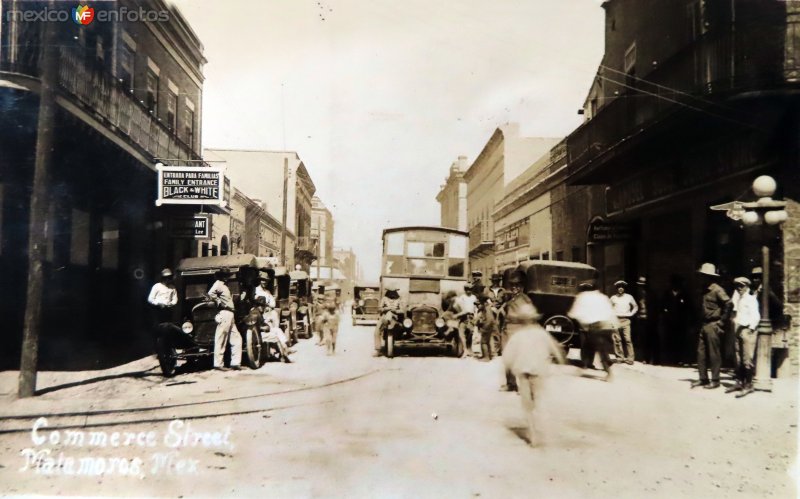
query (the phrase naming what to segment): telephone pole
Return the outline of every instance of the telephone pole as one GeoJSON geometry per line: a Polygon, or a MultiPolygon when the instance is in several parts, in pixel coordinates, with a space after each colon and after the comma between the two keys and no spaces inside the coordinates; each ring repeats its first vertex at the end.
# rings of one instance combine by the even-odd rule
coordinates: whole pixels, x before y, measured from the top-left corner
{"type": "MultiPolygon", "coordinates": [[[[56,109],[55,96],[58,66],[58,49],[54,30],[56,23],[42,22],[42,44],[40,50],[41,72],[41,89],[40,93],[34,169],[30,202],[30,211],[28,245],[28,278],[21,355],[18,394],[21,398],[35,395],[37,372],[39,336],[40,331],[43,282],[43,257],[47,241],[47,214],[49,210],[48,191],[48,169],[52,158],[54,117],[56,109]]],[[[52,0],[48,5],[53,8],[52,0]]]]}
{"type": "MultiPolygon", "coordinates": [[[[288,157],[284,156],[283,181],[283,200],[282,217],[281,240],[281,262],[282,266],[286,266],[287,259],[286,258],[286,241],[288,200],[287,198],[288,188],[288,179],[289,175],[288,162],[288,157]]],[[[284,155],[286,154],[284,150],[284,155]]]]}

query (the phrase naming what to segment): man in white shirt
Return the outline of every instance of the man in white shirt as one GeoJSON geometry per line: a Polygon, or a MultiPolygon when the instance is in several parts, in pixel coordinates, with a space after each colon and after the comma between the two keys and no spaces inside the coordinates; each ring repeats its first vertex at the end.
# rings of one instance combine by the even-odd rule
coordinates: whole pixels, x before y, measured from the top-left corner
{"type": "Polygon", "coordinates": [[[262,296],[266,299],[266,306],[272,309],[276,308],[276,304],[274,296],[268,288],[268,282],[266,278],[262,277],[259,280],[259,286],[256,287],[254,292],[255,298],[262,296]]]}
{"type": "Polygon", "coordinates": [[[755,295],[751,291],[751,281],[743,276],[734,279],[735,290],[732,301],[735,312],[734,323],[736,330],[736,336],[735,351],[737,360],[736,385],[727,389],[726,393],[743,390],[747,392],[752,391],[752,380],[754,372],[754,359],[757,336],[756,332],[760,319],[759,305],[755,295]]]}
{"type": "Polygon", "coordinates": [[[634,364],[634,350],[631,338],[631,317],[635,316],[639,309],[635,299],[630,294],[626,293],[627,284],[624,280],[619,280],[614,284],[617,289],[617,293],[610,297],[611,304],[619,322],[619,326],[618,333],[613,337],[615,354],[619,362],[623,359],[628,364],[634,364]]]}
{"type": "Polygon", "coordinates": [[[226,369],[223,364],[224,353],[229,341],[231,346],[230,368],[234,370],[241,370],[242,338],[236,326],[234,318],[234,304],[231,292],[224,282],[229,274],[226,270],[220,269],[215,274],[215,281],[207,293],[217,304],[220,310],[215,318],[217,323],[215,334],[214,357],[213,361],[214,369],[222,371],[226,369]]]}
{"type": "Polygon", "coordinates": [[[582,348],[583,360],[585,367],[592,367],[594,362],[595,354],[599,352],[602,365],[607,374],[606,380],[611,381],[611,362],[609,357],[612,346],[612,335],[619,327],[619,322],[610,300],[607,296],[595,289],[595,283],[588,281],[580,284],[578,293],[570,310],[567,315],[577,321],[586,333],[584,337],[587,344],[582,348]]]}
{"type": "Polygon", "coordinates": [[[160,324],[166,322],[171,322],[174,308],[177,303],[177,293],[173,281],[173,272],[168,268],[161,270],[161,276],[160,281],[153,285],[148,297],[148,303],[153,307],[155,324],[160,324]]]}
{"type": "Polygon", "coordinates": [[[473,292],[473,285],[469,282],[464,285],[464,294],[456,297],[455,302],[456,312],[455,316],[459,319],[459,338],[464,348],[465,357],[473,357],[472,346],[472,336],[475,332],[474,317],[477,311],[477,307],[478,297],[473,292]],[[471,336],[467,337],[466,332],[469,328],[471,336]]]}

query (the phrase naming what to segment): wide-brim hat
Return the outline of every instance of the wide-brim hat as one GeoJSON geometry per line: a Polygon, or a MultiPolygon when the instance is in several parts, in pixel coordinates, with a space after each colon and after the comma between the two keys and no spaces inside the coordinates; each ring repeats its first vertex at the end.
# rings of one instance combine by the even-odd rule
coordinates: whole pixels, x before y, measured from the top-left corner
{"type": "Polygon", "coordinates": [[[738,277],[733,280],[734,284],[739,285],[746,286],[750,286],[751,284],[751,280],[745,277],[738,277]]]}
{"type": "Polygon", "coordinates": [[[715,277],[719,277],[719,274],[717,273],[715,265],[711,263],[703,263],[700,268],[697,272],[702,274],[715,277]]]}
{"type": "Polygon", "coordinates": [[[751,272],[751,275],[763,275],[763,271],[762,267],[758,266],[760,267],[754,267],[751,272]]]}
{"type": "Polygon", "coordinates": [[[398,286],[395,284],[387,284],[384,286],[385,292],[397,292],[398,290],[398,286]]]}
{"type": "Polygon", "coordinates": [[[640,276],[637,281],[636,284],[639,285],[644,286],[647,284],[647,280],[646,277],[642,276],[640,276]]]}
{"type": "Polygon", "coordinates": [[[497,281],[502,280],[502,276],[500,274],[494,273],[496,274],[492,274],[490,280],[493,281],[497,281]]]}
{"type": "Polygon", "coordinates": [[[594,290],[595,286],[595,284],[591,281],[584,281],[580,283],[579,283],[578,287],[579,291],[589,291],[594,290]]]}
{"type": "Polygon", "coordinates": [[[464,288],[465,290],[469,290],[473,289],[473,284],[472,284],[468,282],[464,284],[464,288]]]}
{"type": "Polygon", "coordinates": [[[619,280],[614,283],[615,288],[616,287],[628,287],[628,283],[626,281],[622,280],[619,280]]]}
{"type": "Polygon", "coordinates": [[[161,277],[165,278],[168,277],[173,277],[173,274],[170,268],[164,268],[161,272],[161,277]]]}

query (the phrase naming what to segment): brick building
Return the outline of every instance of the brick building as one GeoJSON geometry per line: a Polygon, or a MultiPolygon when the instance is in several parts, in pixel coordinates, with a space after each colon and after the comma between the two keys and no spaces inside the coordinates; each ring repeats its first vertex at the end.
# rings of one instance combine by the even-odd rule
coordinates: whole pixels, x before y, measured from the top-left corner
{"type": "Polygon", "coordinates": [[[444,183],[441,187],[436,199],[440,206],[440,226],[451,228],[467,231],[467,185],[464,179],[464,173],[467,169],[468,165],[466,156],[459,156],[457,160],[450,167],[449,174],[444,183]]]}

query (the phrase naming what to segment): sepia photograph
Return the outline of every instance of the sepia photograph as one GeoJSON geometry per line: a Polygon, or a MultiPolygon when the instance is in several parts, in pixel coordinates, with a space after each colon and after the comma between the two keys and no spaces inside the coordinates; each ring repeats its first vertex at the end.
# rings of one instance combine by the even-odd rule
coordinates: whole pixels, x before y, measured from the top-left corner
{"type": "Polygon", "coordinates": [[[796,498],[800,492],[798,436],[800,381],[800,0],[0,0],[0,497],[177,498],[796,498]]]}

